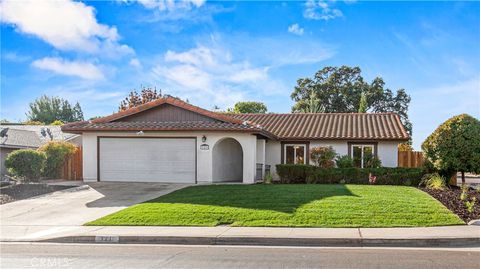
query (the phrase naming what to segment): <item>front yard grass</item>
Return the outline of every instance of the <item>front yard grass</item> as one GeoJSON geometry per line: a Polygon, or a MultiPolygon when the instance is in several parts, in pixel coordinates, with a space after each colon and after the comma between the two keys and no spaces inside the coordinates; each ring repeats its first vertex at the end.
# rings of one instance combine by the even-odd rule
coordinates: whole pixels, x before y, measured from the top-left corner
{"type": "Polygon", "coordinates": [[[91,222],[86,225],[130,225],[153,226],[215,226],[225,224],[233,226],[334,227],[391,227],[457,225],[465,223],[441,204],[426,193],[413,187],[395,186],[339,185],[265,185],[209,185],[188,187],[147,202],[141,203],[91,222]]]}

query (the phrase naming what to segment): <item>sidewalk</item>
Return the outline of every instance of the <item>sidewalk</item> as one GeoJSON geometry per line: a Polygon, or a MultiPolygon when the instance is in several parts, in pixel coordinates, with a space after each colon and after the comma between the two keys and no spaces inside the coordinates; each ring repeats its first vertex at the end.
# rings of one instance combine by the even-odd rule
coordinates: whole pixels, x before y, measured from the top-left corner
{"type": "Polygon", "coordinates": [[[1,226],[1,242],[47,242],[70,243],[115,243],[138,244],[177,244],[200,245],[259,245],[282,246],[384,246],[400,247],[452,247],[457,246],[480,247],[480,226],[454,226],[419,228],[277,228],[255,227],[174,227],[96,226],[53,226],[49,228],[42,226],[1,226]]]}

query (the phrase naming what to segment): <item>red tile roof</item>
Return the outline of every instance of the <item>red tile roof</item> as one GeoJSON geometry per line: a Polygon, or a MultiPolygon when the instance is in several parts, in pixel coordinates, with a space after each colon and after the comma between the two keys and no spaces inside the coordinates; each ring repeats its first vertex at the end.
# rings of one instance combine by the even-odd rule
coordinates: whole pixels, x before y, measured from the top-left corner
{"type": "Polygon", "coordinates": [[[290,114],[225,114],[244,121],[249,121],[259,125],[265,130],[275,135],[278,139],[287,140],[337,139],[350,140],[408,140],[409,136],[400,120],[399,116],[394,113],[294,113],[290,114]]]}
{"type": "Polygon", "coordinates": [[[155,100],[140,106],[116,113],[109,116],[88,121],[66,124],[62,126],[62,131],[77,133],[88,131],[210,131],[234,131],[249,132],[280,140],[321,140],[325,139],[360,140],[397,140],[401,141],[408,140],[409,136],[396,113],[305,113],[283,114],[230,114],[213,112],[197,107],[175,98],[168,97],[155,100]],[[214,122],[199,121],[195,122],[186,121],[182,122],[121,122],[122,118],[162,105],[169,104],[218,120],[214,122]]]}
{"type": "Polygon", "coordinates": [[[68,131],[116,131],[120,130],[141,131],[139,130],[150,131],[154,131],[159,130],[163,131],[170,130],[220,130],[243,131],[261,131],[261,129],[250,125],[246,125],[231,123],[216,121],[218,122],[198,121],[185,121],[183,122],[107,122],[95,123],[83,122],[68,126],[68,131]]]}
{"type": "Polygon", "coordinates": [[[113,121],[144,111],[158,106],[164,104],[168,104],[188,110],[208,117],[222,121],[227,122],[242,124],[242,121],[228,116],[224,114],[214,112],[192,105],[177,98],[169,97],[165,97],[146,103],[142,105],[118,112],[108,116],[92,120],[93,123],[109,122],[113,121]]]}

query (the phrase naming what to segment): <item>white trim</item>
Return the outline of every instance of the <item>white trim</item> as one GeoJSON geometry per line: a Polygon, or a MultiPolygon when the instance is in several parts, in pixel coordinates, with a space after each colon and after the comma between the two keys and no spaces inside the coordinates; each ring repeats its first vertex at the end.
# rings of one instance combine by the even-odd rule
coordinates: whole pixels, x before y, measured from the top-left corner
{"type": "Polygon", "coordinates": [[[353,148],[356,147],[360,147],[361,149],[361,167],[359,168],[364,168],[364,149],[365,147],[369,147],[372,148],[372,154],[375,154],[375,149],[374,145],[370,144],[352,144],[350,149],[351,155],[350,157],[353,159],[354,159],[354,152],[353,148]]]}
{"type": "Polygon", "coordinates": [[[284,163],[287,164],[287,155],[286,157],[287,147],[289,146],[293,146],[294,148],[294,164],[298,164],[296,162],[296,147],[300,146],[304,148],[304,154],[303,158],[304,162],[303,164],[306,164],[306,149],[307,145],[305,144],[284,144],[284,163]]]}

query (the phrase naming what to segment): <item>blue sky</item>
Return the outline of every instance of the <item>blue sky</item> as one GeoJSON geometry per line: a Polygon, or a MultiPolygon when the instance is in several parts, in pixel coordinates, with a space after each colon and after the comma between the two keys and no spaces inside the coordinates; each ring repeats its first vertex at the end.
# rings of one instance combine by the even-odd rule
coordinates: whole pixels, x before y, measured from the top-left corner
{"type": "Polygon", "coordinates": [[[1,117],[13,121],[25,120],[29,102],[43,94],[60,96],[72,102],[79,101],[86,117],[109,114],[116,111],[119,103],[131,89],[137,89],[142,85],[155,86],[166,93],[188,99],[192,103],[211,110],[215,104],[224,110],[239,100],[253,100],[265,102],[271,112],[289,112],[293,103],[289,97],[298,78],[310,76],[325,66],[351,65],[361,67],[365,78],[370,81],[376,76],[383,76],[387,87],[393,90],[404,88],[412,97],[409,114],[413,125],[413,140],[415,149],[443,121],[456,114],[467,113],[480,118],[480,2],[381,2],[343,1],[327,2],[320,1],[294,2],[207,2],[200,0],[181,2],[143,0],[139,2],[117,1],[75,2],[70,1],[44,2],[1,2],[1,117]]]}

